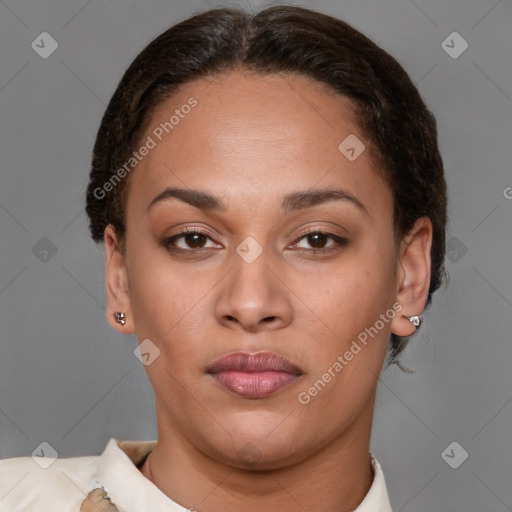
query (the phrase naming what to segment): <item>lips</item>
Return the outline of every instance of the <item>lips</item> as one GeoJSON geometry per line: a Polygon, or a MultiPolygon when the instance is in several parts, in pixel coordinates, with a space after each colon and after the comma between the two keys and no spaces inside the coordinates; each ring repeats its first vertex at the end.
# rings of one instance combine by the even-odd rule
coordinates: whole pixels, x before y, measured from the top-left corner
{"type": "Polygon", "coordinates": [[[295,381],[303,374],[301,369],[286,359],[272,352],[262,352],[254,353],[236,352],[224,356],[217,360],[208,368],[206,373],[210,375],[224,388],[246,399],[257,399],[267,397],[295,381]]]}

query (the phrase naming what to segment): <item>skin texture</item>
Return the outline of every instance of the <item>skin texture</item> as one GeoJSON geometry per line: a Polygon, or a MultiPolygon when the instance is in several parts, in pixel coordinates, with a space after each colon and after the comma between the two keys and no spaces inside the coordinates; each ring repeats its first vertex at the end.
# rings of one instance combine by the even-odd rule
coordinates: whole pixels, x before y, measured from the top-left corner
{"type": "Polygon", "coordinates": [[[416,330],[406,317],[424,311],[430,276],[431,221],[423,217],[397,246],[393,238],[391,192],[374,168],[369,148],[351,163],[337,147],[351,133],[363,140],[348,99],[333,93],[325,86],[300,75],[255,75],[239,70],[188,84],[153,113],[143,140],[192,96],[199,104],[143,158],[130,177],[127,211],[126,255],[121,254],[115,232],[109,225],[105,231],[107,318],[113,328],[125,334],[135,333],[140,342],[148,338],[160,349],[160,356],[145,368],[155,394],[158,426],[158,444],[141,471],[178,504],[202,511],[291,511],[308,510],[345,512],[357,508],[373,481],[368,452],[376,387],[390,332],[406,337],[416,330]],[[265,399],[249,400],[228,391],[204,372],[215,359],[235,351],[258,352],[263,350],[276,352],[301,368],[303,376],[265,399]],[[310,388],[350,347],[353,339],[398,303],[402,308],[307,405],[299,402],[297,394],[310,388]],[[365,210],[346,200],[334,200],[285,214],[280,209],[281,199],[288,193],[322,188],[341,188],[359,199],[365,210]],[[148,204],[167,187],[198,189],[214,195],[227,204],[226,211],[203,211],[175,198],[156,203],[148,212],[148,204]],[[253,237],[264,251],[249,264],[235,250],[247,236],[253,237]],[[209,238],[181,238],[173,243],[182,251],[165,248],[165,239],[180,232],[185,227],[202,229],[209,238]],[[334,239],[303,236],[306,227],[347,239],[338,247],[334,239]],[[124,327],[114,321],[113,311],[125,311],[127,319],[124,327]],[[339,247],[328,255],[314,251],[339,247]]]}

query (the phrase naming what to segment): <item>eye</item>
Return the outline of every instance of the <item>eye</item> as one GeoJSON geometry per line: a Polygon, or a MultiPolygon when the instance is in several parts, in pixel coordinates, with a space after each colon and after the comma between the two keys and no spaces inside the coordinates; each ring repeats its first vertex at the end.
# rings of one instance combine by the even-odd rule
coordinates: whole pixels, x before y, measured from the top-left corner
{"type": "MultiPolygon", "coordinates": [[[[347,240],[332,233],[319,230],[310,230],[302,234],[298,242],[290,246],[316,253],[328,253],[336,251],[342,246],[347,245],[347,240]],[[310,245],[310,248],[299,245],[304,242],[310,245]],[[326,245],[329,239],[331,243],[326,245]]],[[[163,245],[170,250],[174,250],[190,252],[197,250],[197,251],[220,247],[214,243],[210,248],[206,245],[208,240],[212,240],[209,234],[196,228],[188,228],[164,240],[163,245]]]]}
{"type": "Polygon", "coordinates": [[[335,251],[347,244],[347,240],[332,233],[316,230],[311,230],[302,234],[299,242],[293,245],[312,252],[321,253],[326,253],[335,251]],[[303,242],[308,244],[313,248],[304,247],[299,244],[303,242]],[[333,242],[327,245],[326,244],[329,239],[333,242]]]}
{"type": "Polygon", "coordinates": [[[194,229],[188,228],[166,239],[163,243],[167,248],[171,250],[175,249],[179,250],[190,251],[196,249],[210,249],[205,244],[208,239],[212,240],[208,234],[195,228],[194,229]],[[178,242],[183,238],[181,245],[178,242]]]}

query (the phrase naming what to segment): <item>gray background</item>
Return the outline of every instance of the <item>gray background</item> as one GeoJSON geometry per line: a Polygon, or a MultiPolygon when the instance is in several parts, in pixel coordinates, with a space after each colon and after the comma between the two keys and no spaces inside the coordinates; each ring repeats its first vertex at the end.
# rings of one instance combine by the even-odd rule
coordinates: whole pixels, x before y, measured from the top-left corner
{"type": "MultiPolygon", "coordinates": [[[[106,104],[127,65],[152,38],[176,22],[218,3],[214,0],[43,0],[6,0],[0,3],[0,220],[0,325],[0,457],[28,455],[43,441],[47,441],[63,456],[101,453],[109,438],[144,439],[156,437],[153,396],[142,365],[133,355],[136,338],[119,335],[105,321],[103,250],[89,239],[84,203],[93,140],[106,104]],[[48,59],[42,59],[30,46],[41,32],[48,31],[60,45],[48,59]]],[[[310,2],[285,2],[317,9],[348,21],[396,57],[410,75],[437,118],[450,198],[448,235],[450,286],[435,293],[433,307],[426,312],[424,326],[408,347],[402,362],[417,372],[408,376],[394,367],[383,373],[379,387],[371,449],[382,464],[395,511],[494,512],[512,510],[512,371],[512,274],[509,269],[512,244],[512,122],[512,3],[504,0],[326,0],[310,2]],[[468,460],[453,470],[440,455],[455,440],[469,453],[468,460]],[[456,60],[447,54],[441,43],[455,30],[470,44],[456,60]]],[[[457,448],[450,454],[455,461],[462,452],[457,448]]],[[[226,2],[222,5],[248,5],[241,2],[226,2]]],[[[254,1],[253,8],[270,4],[254,1]]]]}

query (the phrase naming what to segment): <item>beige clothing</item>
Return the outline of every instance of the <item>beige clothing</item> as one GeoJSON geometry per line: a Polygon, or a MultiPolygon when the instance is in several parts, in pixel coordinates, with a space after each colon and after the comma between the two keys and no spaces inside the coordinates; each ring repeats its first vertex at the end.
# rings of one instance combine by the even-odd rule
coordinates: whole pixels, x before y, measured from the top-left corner
{"type": "MultiPolygon", "coordinates": [[[[90,456],[52,459],[41,457],[20,457],[0,460],[0,512],[134,512],[186,512],[191,510],[175,503],[141,473],[137,466],[155,445],[157,441],[121,441],[111,438],[101,456],[90,456]]],[[[372,455],[372,464],[374,472],[374,480],[370,489],[363,501],[354,512],[392,512],[382,469],[376,459],[372,455]]]]}

